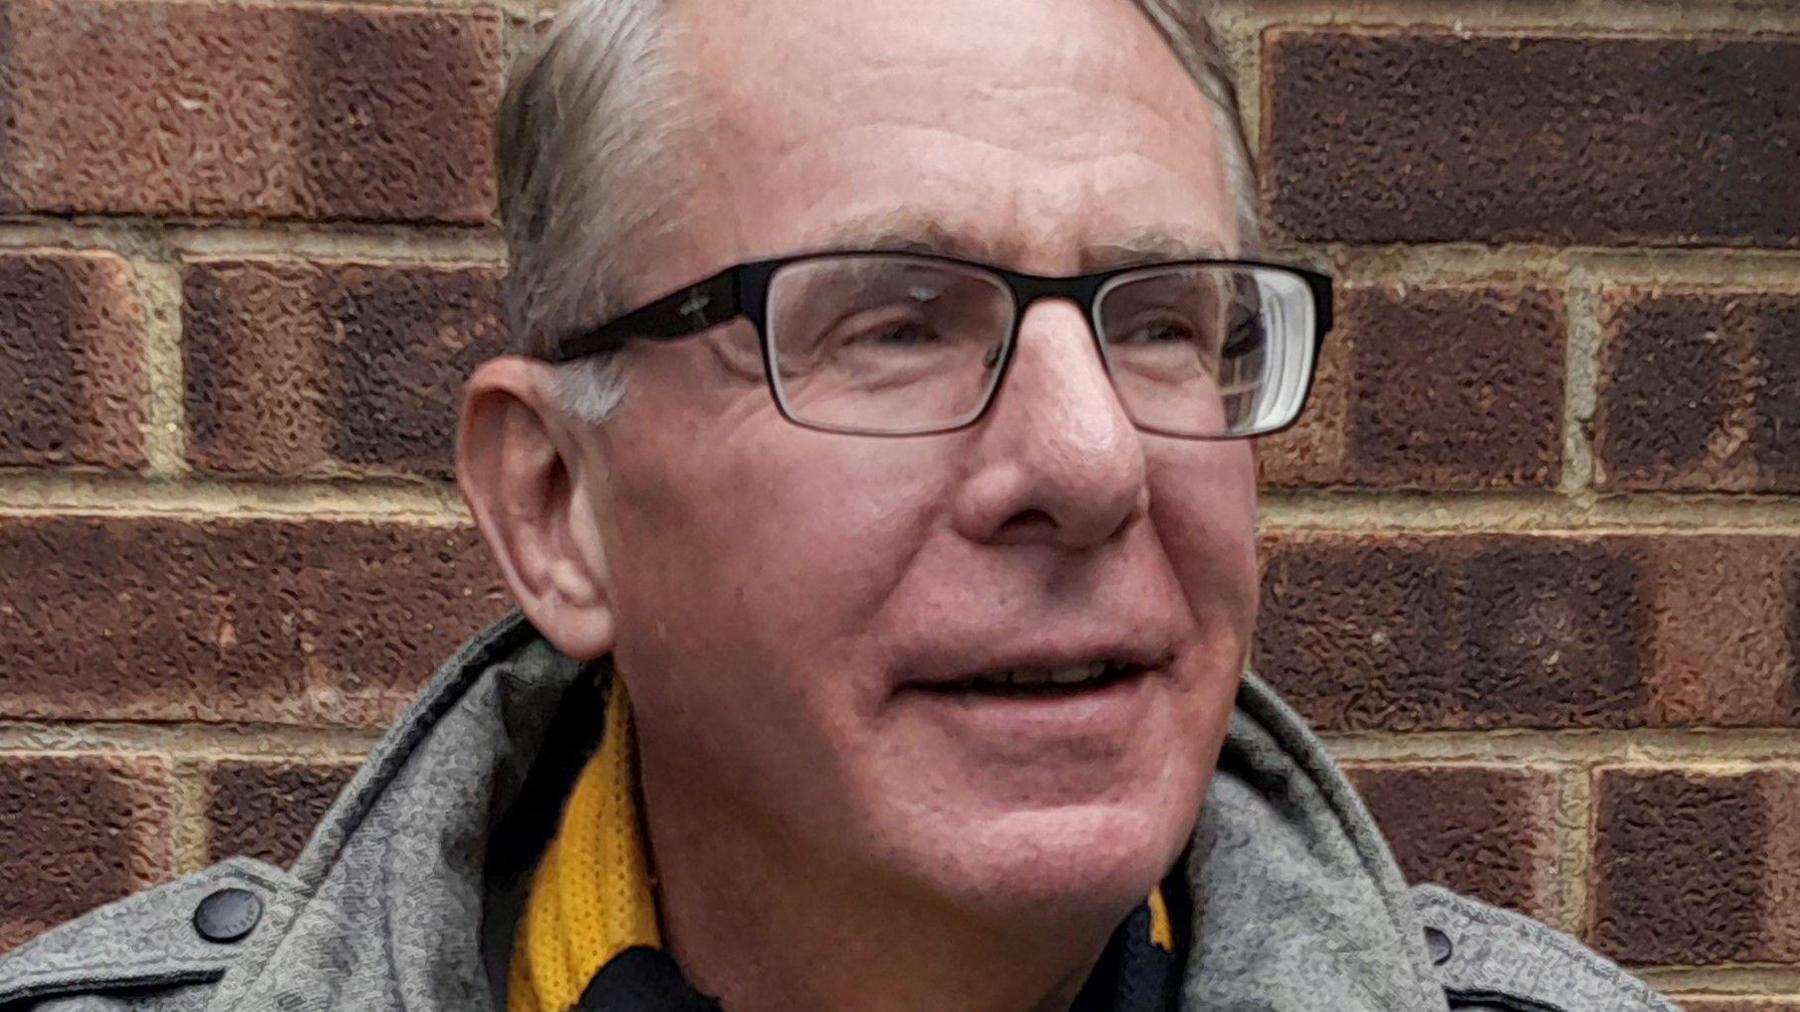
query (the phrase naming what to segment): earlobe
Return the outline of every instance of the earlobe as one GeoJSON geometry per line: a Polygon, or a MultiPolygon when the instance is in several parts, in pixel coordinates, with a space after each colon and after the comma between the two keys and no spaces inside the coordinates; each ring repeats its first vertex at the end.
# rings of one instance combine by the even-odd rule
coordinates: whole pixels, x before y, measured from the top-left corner
{"type": "Polygon", "coordinates": [[[614,639],[614,618],[603,550],[581,456],[581,428],[562,413],[552,397],[552,365],[508,355],[482,364],[467,385],[457,442],[457,474],[460,491],[521,610],[555,647],[576,660],[588,660],[610,652],[614,639]]]}

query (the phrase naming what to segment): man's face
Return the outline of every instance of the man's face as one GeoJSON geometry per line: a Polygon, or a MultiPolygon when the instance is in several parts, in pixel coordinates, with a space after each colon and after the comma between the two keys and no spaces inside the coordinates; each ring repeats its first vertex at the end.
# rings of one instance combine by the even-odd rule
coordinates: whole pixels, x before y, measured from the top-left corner
{"type": "MultiPolygon", "coordinates": [[[[870,880],[928,892],[975,912],[1128,907],[1152,885],[1186,842],[1222,740],[1256,607],[1253,458],[1245,442],[1182,441],[1137,433],[1116,401],[1083,314],[1070,303],[1038,303],[1023,320],[1016,357],[992,410],[977,427],[951,434],[883,439],[811,432],[781,419],[760,373],[741,368],[756,336],[743,320],[693,341],[633,349],[626,402],[594,435],[588,475],[617,623],[616,659],[633,692],[651,805],[707,805],[720,824],[870,880]],[[1001,669],[1053,667],[1124,661],[1138,673],[1103,687],[1055,694],[955,690],[944,684],[1001,669]]],[[[1217,136],[1197,88],[1142,13],[1123,0],[791,0],[779,3],[676,5],[687,34],[677,55],[697,82],[708,141],[692,154],[699,191],[676,234],[655,243],[630,297],[650,298],[740,260],[823,248],[926,243],[1028,272],[1065,275],[1123,259],[1144,243],[1228,252],[1237,241],[1217,136]]]]}

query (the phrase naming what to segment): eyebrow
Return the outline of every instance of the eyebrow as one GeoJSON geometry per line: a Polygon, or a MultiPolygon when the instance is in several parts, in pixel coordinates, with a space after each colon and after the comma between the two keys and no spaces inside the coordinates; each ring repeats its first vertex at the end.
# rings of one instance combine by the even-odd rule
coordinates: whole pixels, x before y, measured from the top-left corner
{"type": "MultiPolygon", "coordinates": [[[[976,231],[953,228],[930,216],[890,214],[843,226],[829,235],[825,249],[862,249],[946,256],[1012,267],[1015,263],[1002,244],[983,237],[976,231]]],[[[1161,261],[1223,259],[1233,256],[1216,238],[1184,237],[1162,228],[1138,229],[1110,241],[1087,244],[1081,249],[1080,262],[1082,272],[1099,271],[1161,261]]]]}

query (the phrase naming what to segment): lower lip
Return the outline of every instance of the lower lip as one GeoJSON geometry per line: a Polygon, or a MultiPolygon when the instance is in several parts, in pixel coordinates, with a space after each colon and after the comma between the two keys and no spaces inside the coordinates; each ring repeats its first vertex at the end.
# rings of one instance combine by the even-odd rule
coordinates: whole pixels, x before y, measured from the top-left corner
{"type": "Polygon", "coordinates": [[[902,690],[901,698],[911,706],[919,707],[945,723],[960,726],[982,736],[1006,740],[1117,740],[1139,730],[1150,706],[1155,674],[1141,669],[1130,675],[1071,691],[1036,693],[989,693],[977,691],[947,691],[917,687],[902,690]]]}

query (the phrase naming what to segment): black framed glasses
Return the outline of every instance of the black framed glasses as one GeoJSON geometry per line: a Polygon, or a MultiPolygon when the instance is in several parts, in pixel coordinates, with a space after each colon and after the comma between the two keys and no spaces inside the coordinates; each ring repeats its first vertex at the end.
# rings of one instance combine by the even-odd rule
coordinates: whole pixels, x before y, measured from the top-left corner
{"type": "Polygon", "coordinates": [[[764,373],[781,415],[801,427],[882,437],[948,432],[976,424],[991,406],[1015,353],[1022,316],[1039,299],[1069,299],[1085,311],[1103,365],[1127,415],[1140,430],[1185,439],[1234,439],[1273,434],[1295,424],[1306,401],[1332,315],[1332,279],[1307,268],[1245,260],[1189,260],[1130,266],[1071,277],[1040,277],[953,257],[908,253],[855,251],[812,253],[739,264],[603,324],[565,336],[547,358],[558,363],[615,350],[631,340],[674,341],[743,317],[756,327],[764,373]]]}

